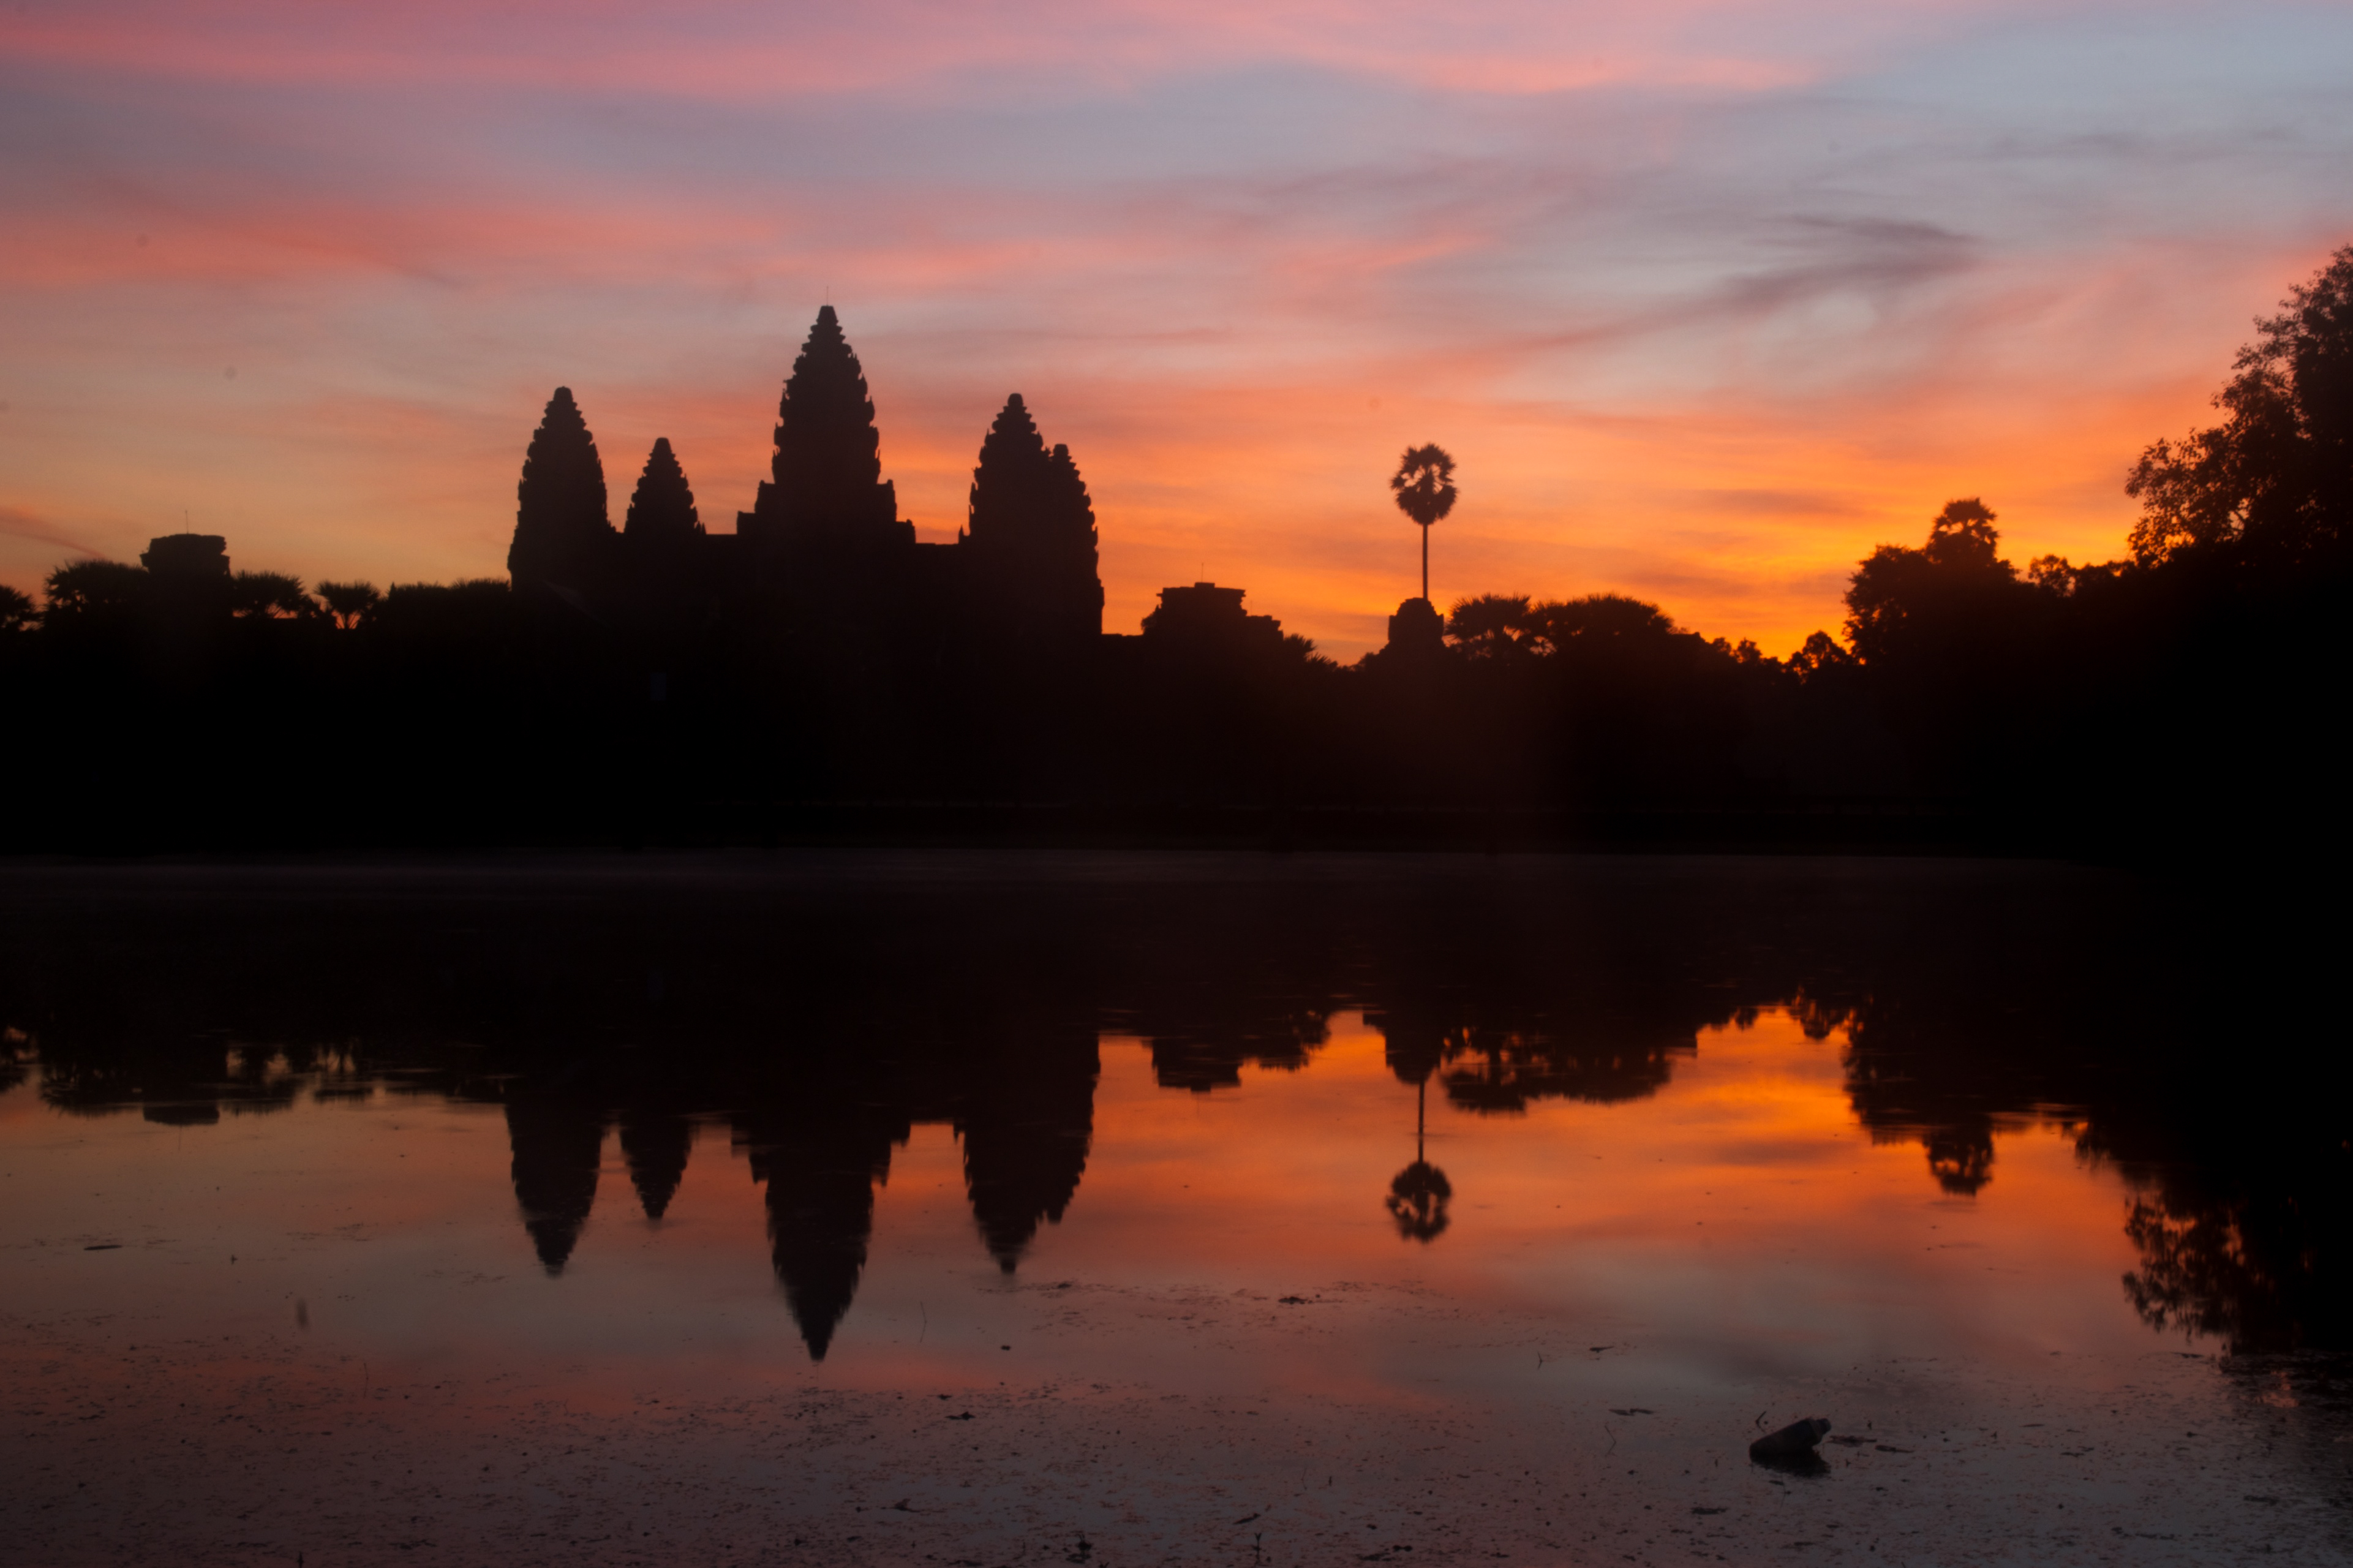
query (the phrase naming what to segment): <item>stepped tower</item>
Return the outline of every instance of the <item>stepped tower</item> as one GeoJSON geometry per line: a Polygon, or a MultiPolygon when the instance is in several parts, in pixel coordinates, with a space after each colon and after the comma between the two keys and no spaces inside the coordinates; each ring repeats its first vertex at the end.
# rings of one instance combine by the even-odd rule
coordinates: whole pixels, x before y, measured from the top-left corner
{"type": "Polygon", "coordinates": [[[1023,620],[1049,631],[1099,636],[1103,596],[1098,571],[1098,535],[1090,495],[1067,447],[1058,444],[1049,451],[1020,394],[1011,394],[982,444],[970,493],[968,526],[958,542],[973,556],[990,596],[1023,620]]]}
{"type": "Polygon", "coordinates": [[[738,530],[754,547],[791,546],[859,547],[913,542],[913,524],[898,519],[894,486],[881,478],[875,410],[860,362],[844,335],[833,306],[822,307],[784,388],[770,481],[761,482],[753,511],[738,514],[738,530]]]}

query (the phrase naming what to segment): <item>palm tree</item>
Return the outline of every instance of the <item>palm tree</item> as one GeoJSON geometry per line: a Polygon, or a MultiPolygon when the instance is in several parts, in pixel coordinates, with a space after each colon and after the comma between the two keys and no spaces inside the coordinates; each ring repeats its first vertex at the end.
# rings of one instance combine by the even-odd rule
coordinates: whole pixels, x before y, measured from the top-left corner
{"type": "Polygon", "coordinates": [[[80,560],[55,568],[45,580],[46,610],[45,624],[81,618],[119,617],[132,613],[146,602],[150,575],[141,567],[102,560],[80,560]]]}
{"type": "Polygon", "coordinates": [[[272,572],[238,572],[232,580],[232,613],[242,619],[306,619],[322,614],[320,605],[307,595],[300,579],[287,574],[272,572]]]}
{"type": "Polygon", "coordinates": [[[382,596],[373,585],[365,582],[337,582],[322,581],[317,585],[316,593],[343,629],[353,628],[380,603],[382,596]]]}
{"type": "Polygon", "coordinates": [[[1430,527],[1451,512],[1458,494],[1452,480],[1455,461],[1442,449],[1432,443],[1407,450],[1390,483],[1397,503],[1422,530],[1421,599],[1428,600],[1428,539],[1430,527]]]}

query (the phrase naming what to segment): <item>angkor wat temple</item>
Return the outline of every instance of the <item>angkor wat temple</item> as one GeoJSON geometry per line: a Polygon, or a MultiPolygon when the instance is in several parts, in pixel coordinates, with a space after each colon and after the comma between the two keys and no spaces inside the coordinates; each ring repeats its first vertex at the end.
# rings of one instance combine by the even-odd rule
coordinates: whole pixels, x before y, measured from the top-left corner
{"type": "MultiPolygon", "coordinates": [[[[1064,655],[1103,636],[1096,521],[1086,485],[1067,446],[1046,444],[1019,393],[1010,395],[980,445],[965,524],[953,544],[920,543],[881,469],[874,405],[860,365],[830,304],[821,309],[783,390],[769,478],[728,534],[707,531],[683,468],[666,438],[654,443],[617,531],[609,524],[607,490],[595,442],[569,388],[557,388],[524,461],[509,570],[516,593],[601,619],[657,625],[713,613],[772,617],[792,625],[833,628],[881,617],[902,626],[913,621],[966,647],[1035,647],[1064,655]]],[[[1241,610],[1242,591],[1205,583],[1169,590],[1145,630],[1279,641],[1277,622],[1241,610]]]]}

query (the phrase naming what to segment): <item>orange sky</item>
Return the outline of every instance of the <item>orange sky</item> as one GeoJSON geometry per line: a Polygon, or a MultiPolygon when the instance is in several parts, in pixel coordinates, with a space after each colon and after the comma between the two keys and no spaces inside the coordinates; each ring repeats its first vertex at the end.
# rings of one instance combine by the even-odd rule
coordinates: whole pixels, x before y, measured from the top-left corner
{"type": "Polygon", "coordinates": [[[1837,618],[1844,574],[1876,543],[1915,540],[1944,500],[1974,493],[1999,511],[2011,555],[2114,556],[2133,516],[2121,478],[2142,444],[2199,420],[2253,319],[2353,234],[2346,166],[2353,25],[2344,7],[1691,3],[1657,6],[1495,3],[1445,16],[1401,4],[770,6],[294,7],[280,0],[67,5],[37,0],[0,17],[0,578],[25,588],[77,554],[127,557],[183,521],[228,535],[237,564],[382,582],[501,572],[522,450],[553,386],[574,387],[605,452],[616,514],[654,437],[674,440],[710,523],[726,526],[763,471],[778,387],[818,303],[836,302],[879,401],[885,470],[924,537],[953,537],[981,433],[1012,389],[1077,457],[1098,502],[1110,630],[1132,630],[1162,585],[1214,577],[1343,658],[1364,651],[1415,579],[1415,541],[1382,483],[1404,445],[1436,440],[1460,459],[1463,502],[1432,539],[1434,593],[1632,591],[1699,630],[1786,649],[1837,618]]]}

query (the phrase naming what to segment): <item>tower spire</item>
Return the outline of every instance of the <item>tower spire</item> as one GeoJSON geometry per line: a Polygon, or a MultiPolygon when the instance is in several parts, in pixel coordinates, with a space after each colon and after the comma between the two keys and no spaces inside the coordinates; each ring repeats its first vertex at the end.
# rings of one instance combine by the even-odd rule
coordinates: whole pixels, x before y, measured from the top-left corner
{"type": "Polygon", "coordinates": [[[754,509],[738,524],[745,534],[794,543],[864,544],[913,539],[913,527],[898,520],[894,486],[881,478],[875,410],[860,363],[843,333],[837,313],[828,302],[820,309],[784,388],[776,431],[771,481],[761,485],[754,509]]]}

